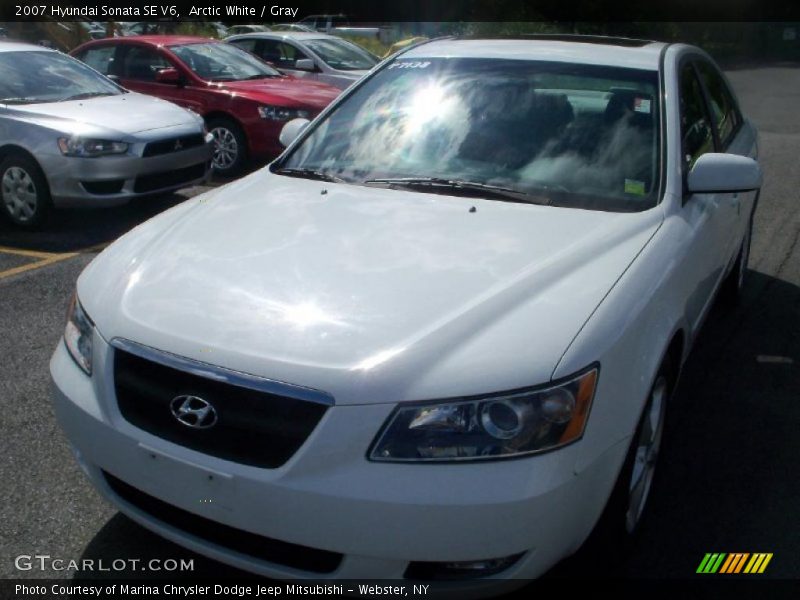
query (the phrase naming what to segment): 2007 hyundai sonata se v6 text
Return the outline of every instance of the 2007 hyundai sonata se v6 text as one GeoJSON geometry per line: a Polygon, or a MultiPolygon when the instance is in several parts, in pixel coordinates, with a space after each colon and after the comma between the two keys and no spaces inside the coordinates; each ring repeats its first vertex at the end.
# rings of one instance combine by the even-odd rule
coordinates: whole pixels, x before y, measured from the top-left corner
{"type": "Polygon", "coordinates": [[[513,580],[536,577],[579,548],[596,526],[619,541],[635,533],[649,494],[671,392],[705,315],[719,292],[734,300],[743,284],[761,170],[756,162],[757,136],[720,71],[704,52],[689,46],[611,39],[534,38],[530,39],[443,39],[415,47],[381,64],[315,119],[288,121],[281,136],[288,149],[269,167],[173,208],[125,235],[96,258],[79,277],[65,332],[51,362],[56,411],[80,464],[97,489],[135,522],[197,552],[260,574],[286,579],[307,577],[513,580]]]}

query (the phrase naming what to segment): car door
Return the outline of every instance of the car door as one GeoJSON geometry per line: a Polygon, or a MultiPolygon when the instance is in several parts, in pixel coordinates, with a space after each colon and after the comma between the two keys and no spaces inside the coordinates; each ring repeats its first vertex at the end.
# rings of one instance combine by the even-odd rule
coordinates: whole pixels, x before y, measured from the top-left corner
{"type": "MultiPolygon", "coordinates": [[[[695,67],[705,90],[707,102],[717,136],[718,151],[757,158],[757,147],[755,133],[751,127],[745,124],[731,91],[718,69],[707,60],[702,58],[695,61],[695,67]]],[[[735,214],[731,211],[729,228],[727,232],[726,257],[730,265],[736,258],[747,226],[754,208],[756,192],[735,192],[725,195],[727,203],[735,209],[735,214]]]]}
{"type": "Polygon", "coordinates": [[[121,51],[118,55],[119,65],[117,72],[120,83],[131,90],[165,99],[196,112],[201,112],[199,104],[191,95],[184,84],[163,83],[156,81],[156,75],[161,69],[174,68],[185,77],[185,72],[183,68],[173,61],[163,52],[150,46],[142,44],[127,44],[121,47],[121,51]]]}
{"type": "MultiPolygon", "coordinates": [[[[690,230],[689,243],[684,270],[690,290],[686,307],[686,315],[694,334],[698,330],[714,296],[715,291],[724,273],[729,233],[735,217],[735,210],[726,194],[691,194],[684,192],[682,216],[690,230]]],[[[704,91],[692,61],[684,60],[679,71],[679,92],[682,157],[682,175],[685,189],[686,177],[697,159],[705,153],[716,151],[717,142],[704,91]]]]}

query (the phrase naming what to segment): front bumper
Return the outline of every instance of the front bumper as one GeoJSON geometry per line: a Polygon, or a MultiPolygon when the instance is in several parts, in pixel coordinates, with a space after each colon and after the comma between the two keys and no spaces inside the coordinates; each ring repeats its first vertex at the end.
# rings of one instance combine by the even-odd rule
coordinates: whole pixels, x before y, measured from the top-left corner
{"type": "Polygon", "coordinates": [[[438,465],[385,464],[368,462],[364,455],[375,433],[393,408],[392,404],[331,407],[307,441],[289,461],[278,469],[261,469],[214,458],[162,440],[127,423],[116,410],[113,385],[113,349],[95,333],[93,378],[86,377],[75,365],[61,343],[50,360],[56,415],[93,485],[120,510],[145,527],[192,550],[251,572],[282,579],[313,578],[320,574],[256,558],[205,541],[127,502],[112,490],[102,472],[106,472],[142,492],[178,508],[234,528],[289,543],[342,554],[341,564],[325,577],[349,579],[402,578],[411,561],[465,561],[498,558],[523,553],[522,558],[495,579],[526,579],[538,576],[581,545],[600,513],[625,454],[625,443],[617,444],[578,474],[575,470],[577,444],[538,457],[476,464],[438,465]]]}
{"type": "Polygon", "coordinates": [[[49,154],[38,157],[49,184],[51,195],[56,206],[77,206],[94,207],[119,205],[135,197],[166,192],[204,182],[209,174],[211,157],[213,153],[213,143],[207,142],[202,145],[171,153],[149,157],[144,157],[133,154],[92,158],[71,157],[58,154],[49,154]]]}

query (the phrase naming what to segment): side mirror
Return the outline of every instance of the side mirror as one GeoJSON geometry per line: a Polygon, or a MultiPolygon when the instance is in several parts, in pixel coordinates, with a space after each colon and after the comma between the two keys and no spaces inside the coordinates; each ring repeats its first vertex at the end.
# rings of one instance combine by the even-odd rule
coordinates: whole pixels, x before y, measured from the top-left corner
{"type": "Polygon", "coordinates": [[[316,71],[316,65],[312,59],[298,59],[295,63],[293,68],[297,70],[308,71],[316,71]]]}
{"type": "Polygon", "coordinates": [[[753,159],[739,155],[722,153],[706,153],[697,159],[688,175],[687,182],[688,191],[692,193],[737,192],[753,191],[760,188],[762,183],[762,172],[758,163],[753,159]]]}
{"type": "Polygon", "coordinates": [[[181,76],[176,68],[170,67],[156,71],[155,80],[158,83],[176,85],[180,84],[181,80],[181,76]]]}
{"type": "Polygon", "coordinates": [[[288,147],[302,132],[310,122],[308,119],[300,118],[296,118],[287,122],[283,127],[279,135],[279,141],[284,147],[288,147]]]}

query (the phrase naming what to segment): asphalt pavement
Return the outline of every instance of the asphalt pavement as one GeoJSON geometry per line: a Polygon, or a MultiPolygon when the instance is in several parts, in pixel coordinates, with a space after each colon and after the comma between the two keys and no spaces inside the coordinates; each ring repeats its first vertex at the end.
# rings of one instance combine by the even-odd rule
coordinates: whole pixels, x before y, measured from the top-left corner
{"type": "MultiPolygon", "coordinates": [[[[774,555],[764,577],[800,578],[800,509],[800,326],[800,90],[800,65],[775,66],[727,71],[745,111],[760,129],[760,149],[765,181],[755,219],[753,242],[744,301],[737,309],[714,308],[688,362],[668,416],[664,452],[647,515],[630,557],[601,572],[581,553],[554,569],[552,576],[616,575],[640,578],[690,578],[706,552],[768,552],[774,555]]],[[[3,491],[0,503],[0,577],[73,577],[72,571],[17,571],[13,561],[17,555],[45,554],[68,559],[195,558],[195,575],[237,575],[237,571],[191,553],[144,530],[112,509],[92,490],[75,463],[48,401],[48,360],[63,331],[65,310],[78,274],[103,246],[145,219],[205,189],[195,188],[175,194],[102,211],[64,211],[41,233],[22,233],[0,223],[0,479],[3,491]]]]}

